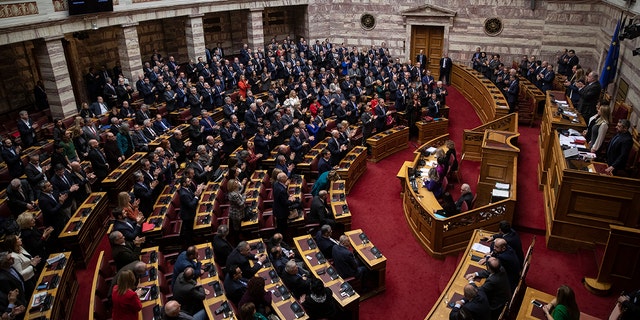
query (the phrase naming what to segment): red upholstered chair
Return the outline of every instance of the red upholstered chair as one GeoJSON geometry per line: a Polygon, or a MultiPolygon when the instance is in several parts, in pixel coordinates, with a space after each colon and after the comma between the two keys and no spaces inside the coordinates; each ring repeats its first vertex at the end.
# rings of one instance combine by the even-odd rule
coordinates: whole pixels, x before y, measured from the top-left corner
{"type": "Polygon", "coordinates": [[[466,201],[463,201],[460,209],[460,213],[462,213],[468,211],[469,209],[466,201]]]}
{"type": "Polygon", "coordinates": [[[108,310],[101,298],[97,295],[96,294],[94,300],[93,298],[94,304],[93,320],[106,320],[111,319],[111,314],[110,310],[108,310]]]}
{"type": "Polygon", "coordinates": [[[110,282],[105,280],[105,278],[101,276],[103,275],[98,274],[98,277],[96,281],[96,290],[95,294],[102,300],[103,299],[107,299],[108,295],[108,291],[110,286],[110,282]]]}

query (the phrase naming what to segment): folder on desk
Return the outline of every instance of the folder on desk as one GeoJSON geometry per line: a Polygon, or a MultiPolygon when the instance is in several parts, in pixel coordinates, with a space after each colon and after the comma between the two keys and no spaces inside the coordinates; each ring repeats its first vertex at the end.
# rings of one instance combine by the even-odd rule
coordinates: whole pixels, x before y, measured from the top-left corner
{"type": "Polygon", "coordinates": [[[144,232],[148,232],[146,231],[152,230],[156,227],[155,224],[149,223],[145,223],[147,222],[143,223],[142,230],[144,232]]]}

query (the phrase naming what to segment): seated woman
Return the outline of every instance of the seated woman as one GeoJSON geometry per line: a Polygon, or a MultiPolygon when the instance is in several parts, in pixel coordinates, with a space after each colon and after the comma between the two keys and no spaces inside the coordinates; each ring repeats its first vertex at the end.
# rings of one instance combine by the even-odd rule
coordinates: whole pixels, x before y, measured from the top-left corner
{"type": "Polygon", "coordinates": [[[132,270],[126,270],[121,273],[117,280],[117,284],[113,287],[112,296],[112,319],[131,320],[135,320],[139,318],[139,314],[142,309],[140,297],[143,293],[143,289],[140,288],[135,291],[133,291],[136,287],[136,278],[132,270]]]}
{"type": "Polygon", "coordinates": [[[558,288],[556,297],[547,305],[543,306],[543,310],[548,320],[578,320],[580,317],[580,312],[575,299],[575,295],[571,288],[565,285],[563,285],[558,288]]]}
{"type": "Polygon", "coordinates": [[[324,286],[322,280],[313,277],[310,281],[310,294],[300,299],[305,310],[311,319],[338,319],[338,310],[335,305],[335,301],[332,297],[332,291],[324,286]]]}
{"type": "Polygon", "coordinates": [[[436,198],[440,198],[441,197],[443,193],[442,184],[440,180],[440,178],[437,172],[436,168],[431,168],[428,173],[428,178],[424,181],[424,185],[427,189],[433,193],[436,198]]]}

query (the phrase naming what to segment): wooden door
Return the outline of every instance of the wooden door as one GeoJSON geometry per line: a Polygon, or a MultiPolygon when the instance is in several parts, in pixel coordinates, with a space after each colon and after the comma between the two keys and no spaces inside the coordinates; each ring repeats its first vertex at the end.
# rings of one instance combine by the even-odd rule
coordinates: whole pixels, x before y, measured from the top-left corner
{"type": "Polygon", "coordinates": [[[442,58],[444,49],[444,27],[438,26],[420,26],[414,25],[412,27],[411,50],[410,60],[415,64],[415,58],[422,49],[428,58],[429,69],[436,80],[439,78],[439,60],[442,58]]]}

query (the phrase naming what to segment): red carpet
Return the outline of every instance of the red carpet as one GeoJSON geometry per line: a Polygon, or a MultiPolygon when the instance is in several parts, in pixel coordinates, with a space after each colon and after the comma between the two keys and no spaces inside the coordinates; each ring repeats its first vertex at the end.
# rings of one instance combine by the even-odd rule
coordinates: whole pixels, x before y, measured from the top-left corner
{"type": "MultiPolygon", "coordinates": [[[[413,159],[414,142],[410,142],[407,150],[398,153],[376,164],[368,163],[367,174],[363,175],[348,196],[349,205],[353,213],[353,228],[362,228],[371,240],[387,258],[386,291],[361,303],[360,308],[360,319],[424,319],[448,282],[458,263],[459,255],[453,255],[441,260],[431,258],[416,241],[408,226],[403,213],[399,181],[394,177],[404,161],[413,159]]],[[[566,284],[574,288],[581,311],[599,318],[607,318],[616,297],[601,298],[588,293],[581,284],[582,277],[597,275],[596,261],[593,252],[581,252],[577,254],[569,254],[548,250],[544,242],[544,216],[542,194],[537,188],[537,165],[539,157],[537,138],[539,128],[520,127],[519,147],[518,200],[514,224],[521,234],[523,245],[528,246],[534,233],[538,236],[531,267],[527,280],[529,286],[553,294],[559,285],[566,284]]],[[[451,86],[447,103],[451,108],[449,129],[451,137],[460,153],[463,129],[476,127],[481,124],[470,104],[451,86]]],[[[80,287],[75,305],[73,319],[87,319],[92,277],[98,255],[94,255],[87,270],[77,270],[77,276],[80,287]]],[[[479,162],[465,161],[461,166],[462,181],[469,183],[474,191],[479,171],[479,162]]],[[[96,252],[109,247],[105,237],[96,252]]],[[[459,190],[457,185],[453,192],[454,198],[458,198],[459,190]]]]}

